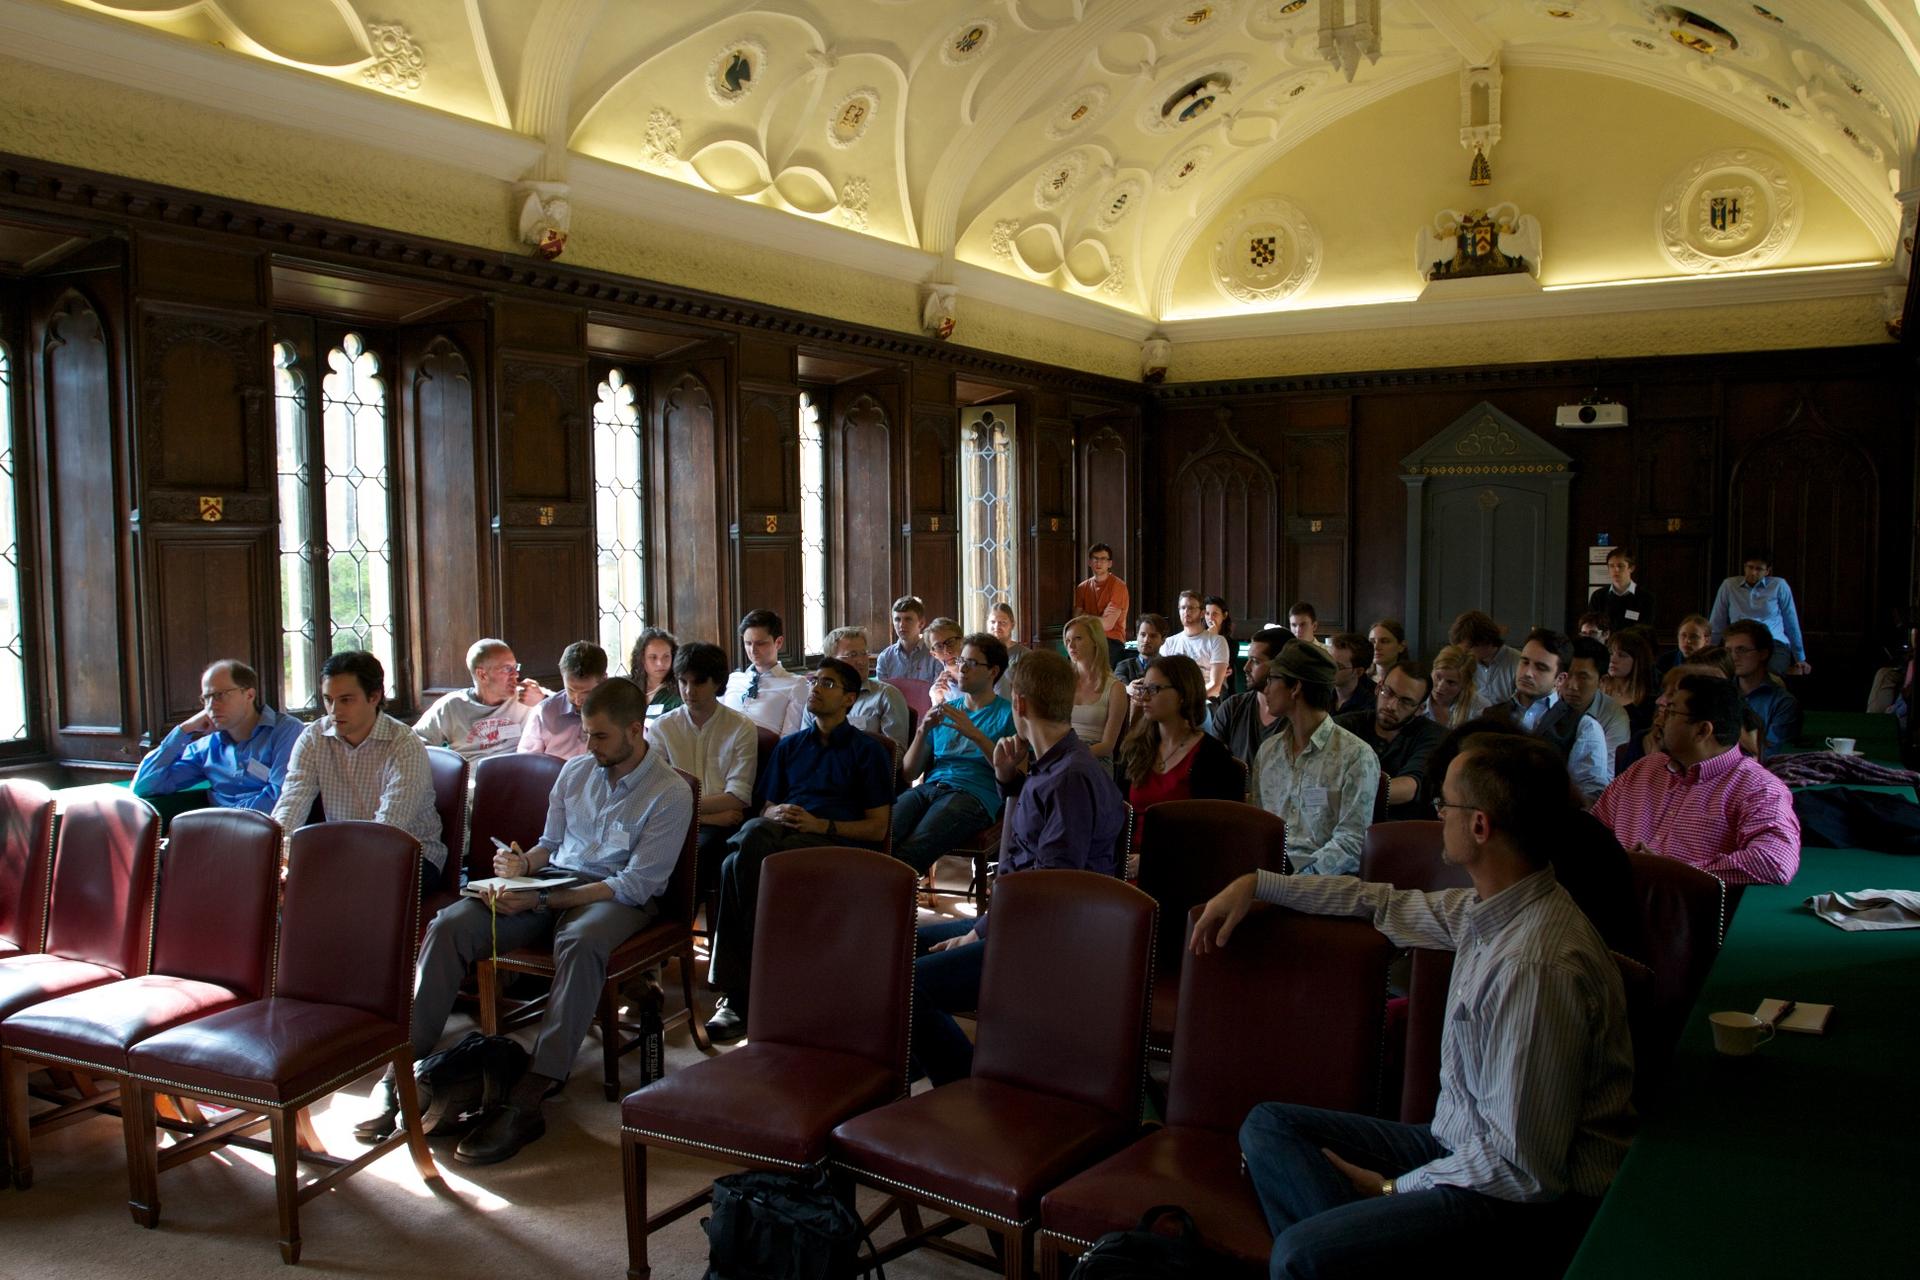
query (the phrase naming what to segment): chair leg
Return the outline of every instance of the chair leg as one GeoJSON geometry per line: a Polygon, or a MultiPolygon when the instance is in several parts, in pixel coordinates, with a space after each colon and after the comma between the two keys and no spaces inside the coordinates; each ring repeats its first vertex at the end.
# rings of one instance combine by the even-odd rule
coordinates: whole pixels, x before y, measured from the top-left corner
{"type": "Polygon", "coordinates": [[[647,1158],[645,1145],[633,1135],[622,1133],[622,1158],[625,1204],[628,1261],[627,1280],[650,1280],[651,1272],[648,1254],[647,1200],[646,1194],[647,1158]]]}
{"type": "Polygon", "coordinates": [[[491,959],[480,959],[474,967],[478,991],[478,1016],[482,1033],[489,1036],[498,1034],[500,1017],[499,1010],[499,987],[497,967],[491,959]]]}
{"type": "Polygon", "coordinates": [[[295,1118],[283,1110],[275,1109],[269,1113],[280,1231],[279,1245],[283,1261],[289,1265],[297,1264],[301,1250],[298,1219],[299,1189],[298,1149],[295,1118]]]}
{"type": "Polygon", "coordinates": [[[158,1193],[158,1150],[154,1095],[135,1080],[129,1079],[122,1086],[121,1103],[124,1145],[126,1150],[129,1188],[128,1208],[136,1225],[152,1229],[159,1224],[160,1204],[158,1193]]]}
{"type": "Polygon", "coordinates": [[[9,1160],[13,1185],[22,1190],[30,1188],[32,1181],[27,1079],[28,1067],[11,1050],[0,1050],[0,1074],[4,1075],[0,1092],[0,1111],[5,1117],[4,1135],[0,1142],[0,1184],[4,1183],[9,1160]]]}
{"type": "Polygon", "coordinates": [[[1060,1265],[1062,1258],[1061,1252],[1057,1246],[1043,1238],[1038,1242],[1037,1253],[1038,1273],[1040,1280],[1060,1280],[1060,1265]]]}
{"type": "Polygon", "coordinates": [[[417,1173],[430,1184],[438,1182],[441,1177],[425,1138],[412,1061],[412,1051],[410,1047],[394,1057],[392,1064],[396,1092],[408,1146],[417,1173]]]}
{"type": "Polygon", "coordinates": [[[1025,1227],[1011,1227],[995,1234],[997,1242],[1002,1243],[1003,1263],[1003,1275],[1006,1280],[1029,1280],[1033,1273],[1033,1238],[1025,1227]]]}
{"type": "Polygon", "coordinates": [[[617,981],[610,979],[603,983],[598,1016],[601,1034],[603,1063],[603,1092],[608,1102],[620,1101],[619,1059],[622,1033],[619,1015],[619,991],[617,981]]]}
{"type": "Polygon", "coordinates": [[[693,948],[691,942],[680,951],[678,958],[685,1003],[688,1014],[690,1032],[697,1046],[702,1052],[711,1054],[714,1048],[707,1033],[700,1009],[695,999],[695,983],[694,979],[695,961],[693,948]]]}
{"type": "Polygon", "coordinates": [[[301,1108],[294,1115],[294,1131],[301,1149],[310,1152],[319,1153],[324,1152],[324,1145],[312,1120],[310,1108],[301,1108]]]}

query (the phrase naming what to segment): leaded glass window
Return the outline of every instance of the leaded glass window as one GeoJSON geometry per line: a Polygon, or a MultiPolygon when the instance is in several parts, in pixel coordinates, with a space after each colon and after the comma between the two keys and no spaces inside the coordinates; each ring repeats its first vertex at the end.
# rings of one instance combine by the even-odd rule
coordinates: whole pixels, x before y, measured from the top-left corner
{"type": "Polygon", "coordinates": [[[802,392],[799,403],[799,469],[801,493],[801,527],[803,630],[804,653],[822,653],[828,628],[826,465],[826,447],[819,406],[808,393],[802,392]]]}
{"type": "Polygon", "coordinates": [[[276,449],[276,480],[279,503],[280,624],[283,662],[281,687],[284,707],[296,709],[314,705],[316,676],[311,524],[306,381],[291,343],[280,342],[274,347],[274,378],[276,449]]]}
{"type": "Polygon", "coordinates": [[[593,416],[593,446],[597,572],[600,641],[615,669],[620,669],[647,624],[645,533],[647,522],[647,493],[644,485],[642,422],[634,388],[620,369],[613,369],[599,385],[593,416]]]}
{"type": "Polygon", "coordinates": [[[395,672],[392,559],[388,458],[389,426],[387,396],[377,357],[366,349],[360,334],[349,333],[328,353],[322,385],[323,482],[326,526],[327,624],[332,650],[366,649],[378,657],[391,679],[395,672]]]}
{"type": "Polygon", "coordinates": [[[9,348],[0,343],[0,740],[13,741],[27,737],[29,730],[24,643],[25,634],[20,569],[20,549],[16,495],[16,459],[13,423],[12,366],[9,348]]]}
{"type": "Polygon", "coordinates": [[[970,631],[984,631],[992,605],[1004,601],[1017,607],[1019,530],[1017,512],[1015,428],[1013,407],[1007,404],[969,409],[962,420],[961,460],[963,625],[970,631]]]}

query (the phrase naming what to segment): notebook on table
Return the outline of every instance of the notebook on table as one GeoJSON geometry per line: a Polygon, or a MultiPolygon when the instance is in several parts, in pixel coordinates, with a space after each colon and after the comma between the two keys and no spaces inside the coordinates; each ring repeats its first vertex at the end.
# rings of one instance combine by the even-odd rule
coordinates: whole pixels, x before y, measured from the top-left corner
{"type": "Polygon", "coordinates": [[[1765,1022],[1775,1023],[1778,1031],[1818,1035],[1823,1035],[1834,1006],[1824,1004],[1796,1003],[1784,1019],[1777,1018],[1786,1001],[1775,999],[1764,999],[1755,1012],[1755,1016],[1765,1022]]]}

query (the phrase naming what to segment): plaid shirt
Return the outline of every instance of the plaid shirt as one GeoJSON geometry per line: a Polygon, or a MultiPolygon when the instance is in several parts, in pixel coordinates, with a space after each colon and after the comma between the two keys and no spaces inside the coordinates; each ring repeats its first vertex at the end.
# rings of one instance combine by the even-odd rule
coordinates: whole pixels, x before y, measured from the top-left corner
{"type": "Polygon", "coordinates": [[[1715,757],[1683,770],[1662,752],[1636,762],[1607,789],[1591,812],[1613,830],[1622,847],[1642,846],[1711,873],[1729,883],[1789,883],[1798,869],[1801,833],[1788,787],[1758,763],[1731,747],[1715,757]]]}
{"type": "Polygon", "coordinates": [[[419,840],[423,861],[443,869],[447,855],[440,818],[436,808],[426,747],[405,724],[381,712],[367,738],[354,748],[337,735],[332,716],[324,716],[309,725],[294,744],[284,788],[272,815],[288,833],[306,822],[316,795],[322,800],[327,820],[370,820],[397,827],[419,840]]]}

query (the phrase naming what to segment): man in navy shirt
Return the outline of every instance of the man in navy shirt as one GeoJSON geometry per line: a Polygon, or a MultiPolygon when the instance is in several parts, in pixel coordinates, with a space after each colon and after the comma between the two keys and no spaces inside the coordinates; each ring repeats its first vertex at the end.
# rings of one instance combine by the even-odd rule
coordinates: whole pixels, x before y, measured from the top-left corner
{"type": "Polygon", "coordinates": [[[714,920],[710,984],[725,993],[705,1028],[716,1043],[732,1043],[745,1035],[748,989],[760,871],[766,857],[783,849],[845,844],[877,848],[886,839],[893,796],[893,762],[879,742],[848,722],[847,715],[862,689],[862,677],[848,662],[826,657],[814,675],[806,707],[815,724],[783,738],[768,760],[764,791],[767,801],[761,816],[748,820],[730,841],[733,850],[721,864],[719,905],[714,920]]]}
{"type": "MultiPolygon", "coordinates": [[[[1028,869],[1065,868],[1113,874],[1126,811],[1118,787],[1070,725],[1077,679],[1067,659],[1050,650],[1034,650],[1012,670],[1014,736],[996,742],[992,761],[1001,792],[1011,802],[997,875],[1002,877],[1028,869]]],[[[913,1051],[916,1067],[939,1085],[971,1074],[972,1044],[950,1015],[977,1007],[989,916],[925,926],[918,931],[913,1002],[913,1051]]]]}
{"type": "Polygon", "coordinates": [[[213,806],[272,812],[279,798],[294,744],[306,726],[294,717],[282,715],[260,704],[257,675],[247,664],[232,659],[213,662],[201,676],[202,710],[173,729],[141,762],[131,785],[135,794],[145,797],[174,793],[207,783],[213,806]]]}

